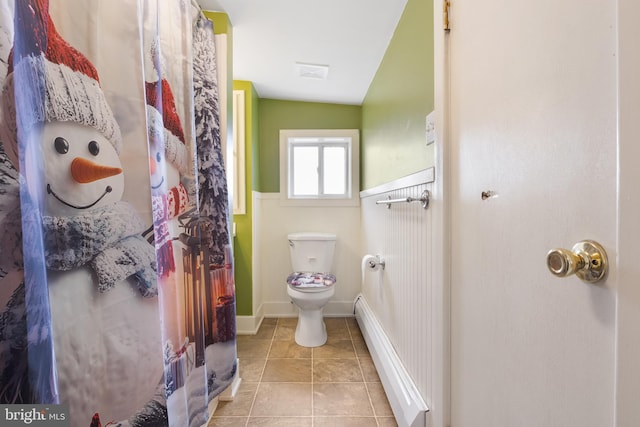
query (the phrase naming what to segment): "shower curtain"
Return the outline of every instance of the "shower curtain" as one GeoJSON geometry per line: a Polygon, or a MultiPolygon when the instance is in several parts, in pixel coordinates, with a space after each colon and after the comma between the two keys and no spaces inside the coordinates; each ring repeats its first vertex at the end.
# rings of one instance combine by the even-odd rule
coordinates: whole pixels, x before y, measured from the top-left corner
{"type": "Polygon", "coordinates": [[[195,4],[181,0],[13,0],[0,3],[0,226],[3,231],[0,243],[0,404],[58,404],[67,406],[71,425],[200,426],[207,422],[209,402],[229,386],[237,373],[233,255],[229,237],[229,204],[222,151],[212,25],[195,4]]]}

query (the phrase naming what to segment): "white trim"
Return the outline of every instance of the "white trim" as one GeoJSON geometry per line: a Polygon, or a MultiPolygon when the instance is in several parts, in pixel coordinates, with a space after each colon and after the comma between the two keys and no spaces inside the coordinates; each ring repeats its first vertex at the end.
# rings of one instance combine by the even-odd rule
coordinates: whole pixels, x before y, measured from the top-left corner
{"type": "Polygon", "coordinates": [[[416,427],[425,427],[427,423],[428,406],[421,397],[420,393],[403,365],[401,360],[377,319],[374,313],[369,307],[364,296],[359,294],[354,303],[354,311],[358,324],[368,348],[395,417],[399,426],[416,427]]]}
{"type": "Polygon", "coordinates": [[[262,304],[255,310],[253,315],[236,315],[236,333],[239,335],[255,335],[258,331],[261,325],[264,318],[264,309],[262,304]]]}
{"type": "Polygon", "coordinates": [[[245,145],[246,144],[245,137],[245,90],[233,90],[233,114],[232,118],[233,122],[233,160],[234,164],[233,177],[233,215],[239,215],[246,214],[246,181],[245,154],[246,150],[245,145]]]}
{"type": "Polygon", "coordinates": [[[359,167],[360,162],[359,157],[360,135],[358,129],[280,129],[280,158],[280,205],[285,206],[334,207],[359,206],[361,200],[358,196],[360,168],[359,167]],[[288,192],[289,184],[289,139],[295,137],[321,137],[325,138],[336,137],[347,137],[351,139],[350,146],[349,192],[350,196],[346,198],[334,198],[330,197],[314,198],[290,198],[288,192]]]}
{"type": "Polygon", "coordinates": [[[449,46],[449,33],[443,30],[443,14],[444,0],[434,0],[434,100],[436,140],[434,146],[435,174],[429,210],[432,217],[431,279],[432,287],[431,307],[426,307],[432,312],[432,348],[428,368],[431,380],[431,385],[426,397],[430,410],[427,416],[430,427],[446,427],[451,425],[451,401],[450,397],[451,379],[450,320],[451,309],[450,304],[450,251],[451,217],[450,200],[450,128],[449,121],[450,79],[449,46]]]}
{"type": "Polygon", "coordinates": [[[236,333],[239,335],[255,335],[258,331],[265,316],[255,316],[237,315],[236,318],[236,333]]]}
{"type": "Polygon", "coordinates": [[[324,317],[353,317],[353,301],[329,301],[325,306],[323,312],[324,317]]]}
{"type": "Polygon", "coordinates": [[[272,200],[281,198],[280,197],[280,193],[278,192],[261,192],[253,191],[254,197],[254,199],[272,199],[272,200]]]}
{"type": "Polygon", "coordinates": [[[262,302],[262,289],[258,287],[258,282],[257,278],[261,273],[259,260],[257,250],[258,242],[257,237],[260,230],[258,228],[261,223],[258,217],[261,213],[261,204],[256,202],[260,193],[252,191],[252,206],[251,213],[252,217],[251,224],[251,237],[252,241],[251,256],[251,263],[252,273],[251,277],[252,309],[251,313],[255,316],[262,318],[264,318],[262,302]]]}
{"type": "Polygon", "coordinates": [[[290,300],[286,302],[263,302],[265,317],[269,318],[278,317],[298,317],[298,310],[295,306],[290,300]]]}
{"type": "Polygon", "coordinates": [[[433,182],[435,178],[435,168],[433,167],[400,178],[360,192],[360,198],[368,197],[400,189],[433,182]]]}
{"type": "MultiPolygon", "coordinates": [[[[288,302],[266,302],[263,304],[264,308],[264,318],[294,318],[298,317],[298,308],[290,301],[288,302]]],[[[349,317],[353,316],[353,301],[329,301],[325,306],[323,312],[323,317],[349,317]]]]}
{"type": "Polygon", "coordinates": [[[233,401],[239,389],[242,380],[240,376],[240,360],[236,359],[237,368],[235,374],[234,378],[231,384],[221,393],[209,402],[208,406],[208,410],[209,416],[206,424],[201,427],[209,426],[217,408],[219,402],[224,402],[233,401]]]}
{"type": "Polygon", "coordinates": [[[256,316],[236,315],[236,331],[237,335],[255,335],[257,332],[261,323],[258,317],[256,316]]]}
{"type": "Polygon", "coordinates": [[[236,395],[242,381],[240,374],[240,360],[238,357],[236,360],[236,365],[237,367],[234,378],[232,382],[218,397],[220,401],[224,402],[233,401],[236,395]]]}

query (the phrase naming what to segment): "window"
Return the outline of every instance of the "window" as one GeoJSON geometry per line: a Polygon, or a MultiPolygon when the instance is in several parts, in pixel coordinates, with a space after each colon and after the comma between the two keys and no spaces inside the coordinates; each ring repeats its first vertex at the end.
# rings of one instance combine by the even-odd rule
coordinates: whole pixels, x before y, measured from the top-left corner
{"type": "Polygon", "coordinates": [[[284,204],[294,205],[327,206],[357,206],[359,202],[359,134],[357,130],[280,130],[281,174],[281,199],[284,204]]]}

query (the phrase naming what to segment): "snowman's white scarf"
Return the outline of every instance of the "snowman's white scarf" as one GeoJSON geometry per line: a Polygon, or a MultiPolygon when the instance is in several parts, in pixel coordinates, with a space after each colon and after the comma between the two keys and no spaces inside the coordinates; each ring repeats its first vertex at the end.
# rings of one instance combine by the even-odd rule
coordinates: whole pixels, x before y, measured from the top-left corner
{"type": "Polygon", "coordinates": [[[104,292],[114,287],[117,283],[130,277],[135,280],[141,294],[145,297],[157,296],[156,261],[154,248],[140,235],[146,228],[136,211],[129,203],[121,201],[111,205],[94,209],[78,215],[67,217],[59,217],[47,216],[43,217],[45,258],[47,266],[51,270],[67,271],[87,264],[92,268],[98,279],[97,287],[100,292],[104,292]]]}

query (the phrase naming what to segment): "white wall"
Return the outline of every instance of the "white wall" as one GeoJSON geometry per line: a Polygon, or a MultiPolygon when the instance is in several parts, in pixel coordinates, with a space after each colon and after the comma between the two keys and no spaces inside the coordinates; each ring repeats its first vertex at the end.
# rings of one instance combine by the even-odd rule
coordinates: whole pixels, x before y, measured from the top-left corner
{"type": "Polygon", "coordinates": [[[320,208],[281,206],[279,193],[253,193],[254,221],[254,278],[253,289],[255,326],[262,317],[294,317],[298,314],[287,294],[286,278],[291,271],[287,233],[309,231],[335,233],[338,237],[335,256],[336,294],[325,308],[325,316],[353,316],[353,301],[359,293],[363,294],[424,399],[429,403],[429,390],[433,376],[431,363],[428,357],[434,347],[432,304],[432,211],[423,209],[420,202],[394,204],[391,209],[375,203],[386,198],[420,197],[423,191],[433,187],[434,172],[432,168],[361,193],[361,206],[320,208]],[[361,260],[366,253],[382,255],[386,260],[385,271],[367,272],[362,286],[361,260]]]}
{"type": "Polygon", "coordinates": [[[268,317],[297,317],[297,310],[291,303],[287,293],[286,277],[292,272],[290,263],[288,233],[309,231],[337,234],[336,251],[334,257],[334,273],[337,279],[335,295],[325,308],[324,312],[325,316],[348,316],[353,314],[353,302],[360,289],[360,262],[362,255],[360,248],[360,207],[325,207],[327,208],[280,206],[280,193],[254,193],[254,284],[254,313],[268,317]]]}
{"type": "Polygon", "coordinates": [[[432,354],[434,336],[432,331],[433,317],[430,308],[432,301],[431,251],[432,217],[430,209],[423,209],[420,202],[393,204],[390,210],[384,205],[375,204],[379,200],[411,197],[419,198],[424,190],[431,190],[434,169],[427,170],[361,193],[363,253],[380,254],[386,259],[385,271],[366,272],[362,293],[395,349],[399,357],[423,398],[430,406],[429,391],[432,374],[430,370],[432,365],[429,355],[432,354]]]}

